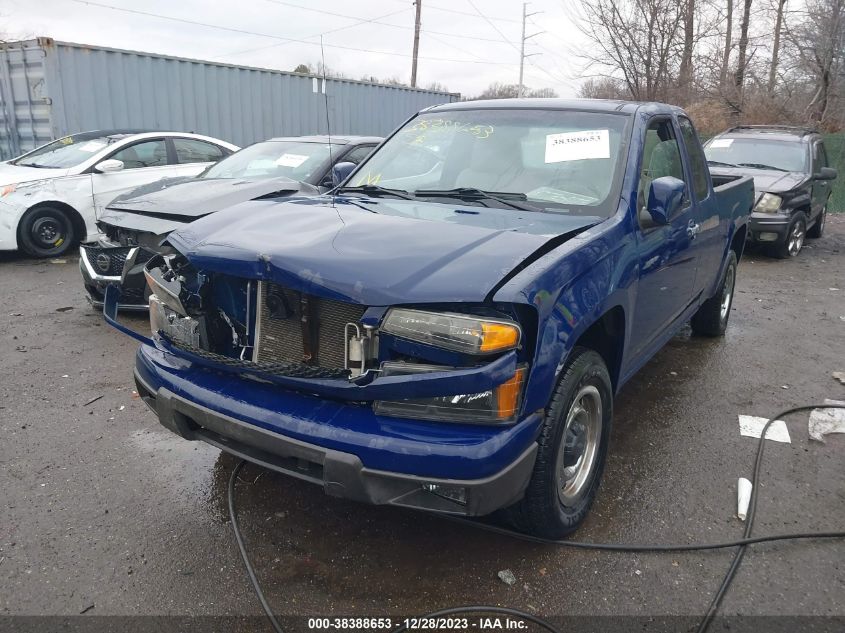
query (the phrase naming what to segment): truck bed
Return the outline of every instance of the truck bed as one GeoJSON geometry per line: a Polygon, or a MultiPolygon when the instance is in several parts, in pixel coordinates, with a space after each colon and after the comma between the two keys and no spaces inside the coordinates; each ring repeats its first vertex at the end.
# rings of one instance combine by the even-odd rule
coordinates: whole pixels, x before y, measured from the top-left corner
{"type": "Polygon", "coordinates": [[[750,214],[754,203],[755,197],[754,180],[748,176],[716,174],[711,174],[714,191],[721,214],[728,214],[737,221],[741,222],[741,218],[750,214]]]}

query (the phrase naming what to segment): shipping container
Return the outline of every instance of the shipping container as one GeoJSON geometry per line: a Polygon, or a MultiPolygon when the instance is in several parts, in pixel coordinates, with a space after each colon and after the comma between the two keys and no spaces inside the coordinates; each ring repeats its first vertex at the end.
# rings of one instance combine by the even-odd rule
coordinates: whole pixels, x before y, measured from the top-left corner
{"type": "Polygon", "coordinates": [[[309,75],[62,42],[43,38],[0,44],[0,160],[6,160],[56,138],[81,131],[120,128],[187,131],[210,135],[242,146],[272,137],[323,133],[375,135],[386,135],[411,114],[431,105],[459,100],[458,94],[332,78],[326,80],[309,75]]]}

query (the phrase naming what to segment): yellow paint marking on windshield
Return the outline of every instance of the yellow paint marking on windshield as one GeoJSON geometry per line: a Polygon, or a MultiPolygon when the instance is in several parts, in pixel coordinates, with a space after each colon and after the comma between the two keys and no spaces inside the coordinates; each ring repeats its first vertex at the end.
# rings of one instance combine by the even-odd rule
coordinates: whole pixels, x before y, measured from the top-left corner
{"type": "Polygon", "coordinates": [[[358,180],[356,186],[369,185],[377,185],[383,175],[381,173],[373,174],[369,171],[367,174],[358,180]]]}
{"type": "MultiPolygon", "coordinates": [[[[473,124],[444,119],[422,119],[407,129],[411,132],[423,132],[454,129],[457,132],[462,132],[470,134],[480,139],[488,138],[493,134],[495,130],[494,126],[483,124],[473,124]]],[[[424,135],[419,135],[418,139],[424,137],[424,135]]]]}

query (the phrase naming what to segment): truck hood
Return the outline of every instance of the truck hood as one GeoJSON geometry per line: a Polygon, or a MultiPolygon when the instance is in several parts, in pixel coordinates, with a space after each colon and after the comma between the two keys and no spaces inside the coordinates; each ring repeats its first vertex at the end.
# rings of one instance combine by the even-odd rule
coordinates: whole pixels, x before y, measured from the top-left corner
{"type": "Polygon", "coordinates": [[[0,186],[19,183],[63,177],[68,174],[68,169],[39,168],[19,166],[7,163],[0,163],[0,186]]]}
{"type": "Polygon", "coordinates": [[[711,173],[722,175],[749,176],[754,180],[755,191],[757,195],[765,192],[772,193],[781,193],[793,190],[803,184],[809,179],[809,175],[801,172],[785,172],[774,170],[766,170],[747,168],[734,168],[710,167],[711,173]]]}
{"type": "Polygon", "coordinates": [[[179,228],[201,217],[242,202],[273,195],[286,196],[295,194],[316,195],[320,192],[314,187],[288,178],[251,179],[210,179],[190,177],[166,179],[142,186],[120,196],[111,202],[100,218],[100,222],[126,229],[163,235],[179,228]]]}
{"type": "Polygon", "coordinates": [[[417,303],[483,301],[491,290],[520,263],[596,223],[598,218],[404,200],[340,197],[333,200],[325,196],[317,198],[298,198],[285,201],[258,201],[241,204],[199,221],[172,234],[167,240],[200,270],[275,282],[293,289],[372,306],[417,303]]]}

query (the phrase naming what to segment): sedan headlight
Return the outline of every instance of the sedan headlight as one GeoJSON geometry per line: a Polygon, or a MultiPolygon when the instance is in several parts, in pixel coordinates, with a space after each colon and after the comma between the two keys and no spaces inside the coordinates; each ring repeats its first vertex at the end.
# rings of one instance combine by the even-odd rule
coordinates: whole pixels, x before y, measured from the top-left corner
{"type": "Polygon", "coordinates": [[[515,322],[451,313],[430,312],[403,308],[391,308],[380,327],[383,332],[402,338],[466,354],[481,355],[496,353],[516,348],[521,340],[521,329],[515,322]]]}
{"type": "Polygon", "coordinates": [[[780,210],[783,200],[781,196],[769,193],[764,193],[760,198],[754,208],[754,212],[769,213],[775,213],[780,210]]]}
{"type": "MultiPolygon", "coordinates": [[[[517,417],[527,369],[521,365],[510,379],[490,390],[479,393],[394,401],[375,401],[373,410],[379,415],[460,423],[500,424],[514,422],[517,417]]],[[[380,368],[383,376],[416,374],[443,371],[449,371],[448,367],[415,364],[399,362],[384,362],[380,368]]]]}

